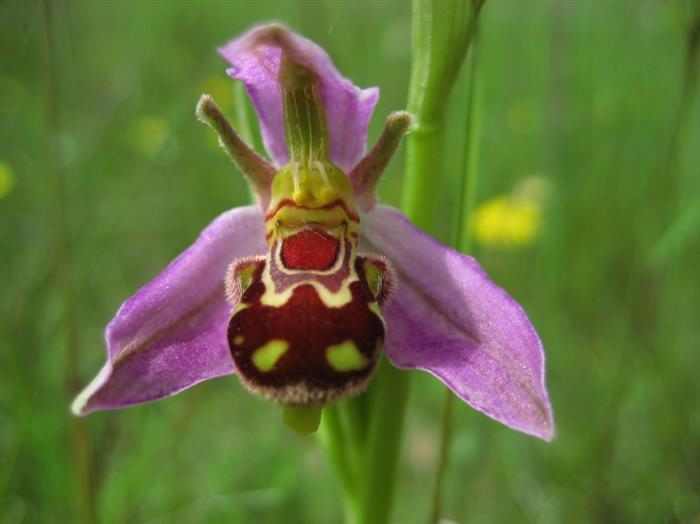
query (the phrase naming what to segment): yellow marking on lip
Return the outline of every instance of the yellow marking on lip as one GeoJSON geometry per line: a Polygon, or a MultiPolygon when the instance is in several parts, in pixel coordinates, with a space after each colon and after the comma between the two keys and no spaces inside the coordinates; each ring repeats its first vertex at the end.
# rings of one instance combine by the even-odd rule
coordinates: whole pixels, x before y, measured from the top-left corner
{"type": "Polygon", "coordinates": [[[357,280],[356,275],[350,275],[346,280],[342,287],[336,292],[330,291],[322,285],[317,282],[302,281],[290,287],[281,293],[274,292],[273,289],[266,290],[260,300],[261,305],[273,307],[282,307],[289,301],[292,296],[295,289],[302,285],[311,285],[316,291],[321,301],[329,308],[339,308],[344,306],[352,301],[352,294],[348,285],[357,280]]]}
{"type": "Polygon", "coordinates": [[[238,335],[233,338],[233,343],[236,345],[241,345],[244,343],[245,339],[245,337],[241,335],[238,335]]]}
{"type": "Polygon", "coordinates": [[[348,371],[355,371],[363,369],[367,366],[369,362],[367,358],[361,354],[352,340],[347,340],[337,345],[329,346],[326,351],[326,357],[331,367],[337,371],[345,372],[348,371]]]}
{"type": "Polygon", "coordinates": [[[255,351],[252,358],[253,363],[258,370],[265,372],[272,370],[275,365],[286,351],[288,350],[289,346],[287,341],[279,339],[273,339],[268,342],[256,350],[255,351]]]}
{"type": "Polygon", "coordinates": [[[245,309],[249,307],[249,304],[241,302],[239,302],[236,306],[234,310],[234,314],[236,314],[245,309]]]}
{"type": "MultiPolygon", "coordinates": [[[[351,270],[339,289],[334,292],[329,290],[323,285],[318,282],[307,280],[301,281],[289,287],[282,292],[277,292],[274,283],[270,274],[270,264],[267,264],[262,276],[262,280],[265,286],[265,291],[259,300],[262,305],[273,307],[280,307],[285,305],[291,298],[296,288],[302,285],[311,285],[316,291],[320,299],[327,307],[334,308],[339,308],[344,306],[352,301],[352,293],[350,289],[350,285],[359,279],[354,268],[354,258],[350,263],[351,270]]],[[[336,271],[333,267],[329,272],[336,271]]],[[[277,262],[282,267],[280,261],[277,262]]],[[[316,272],[322,274],[324,272],[316,272]]]]}

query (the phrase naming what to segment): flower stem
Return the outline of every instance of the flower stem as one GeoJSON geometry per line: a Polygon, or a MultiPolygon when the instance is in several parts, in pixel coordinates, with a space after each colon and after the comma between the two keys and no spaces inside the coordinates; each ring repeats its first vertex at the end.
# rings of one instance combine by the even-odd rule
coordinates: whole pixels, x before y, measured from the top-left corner
{"type": "MultiPolygon", "coordinates": [[[[464,164],[463,176],[459,178],[459,203],[452,241],[453,246],[462,251],[469,251],[471,247],[471,228],[467,223],[475,201],[478,170],[479,104],[479,92],[477,62],[478,15],[483,2],[473,3],[473,10],[470,15],[467,33],[462,40],[465,54],[471,44],[470,64],[467,88],[466,146],[463,160],[464,164]]],[[[439,522],[442,514],[443,488],[448,466],[453,434],[453,417],[455,398],[450,389],[446,389],[442,410],[440,445],[436,467],[429,521],[431,524],[439,522]]],[[[420,136],[415,138],[419,143],[412,152],[420,158],[432,146],[428,140],[420,136]]],[[[433,139],[437,141],[441,139],[442,128],[435,129],[430,125],[427,131],[434,134],[433,139]]],[[[427,220],[424,207],[416,220],[427,220]]],[[[434,150],[432,158],[442,158],[434,150]]],[[[428,216],[434,216],[434,211],[430,210],[428,216]]],[[[426,191],[420,188],[416,191],[426,191]]],[[[425,228],[428,224],[421,224],[425,228]]],[[[437,148],[442,146],[438,143],[437,148]]]]}
{"type": "Polygon", "coordinates": [[[416,124],[407,141],[407,162],[402,199],[402,208],[419,227],[433,233],[438,202],[432,195],[444,174],[443,168],[446,103],[464,58],[476,26],[477,15],[484,1],[448,0],[413,0],[413,65],[409,95],[408,109],[416,118],[416,124]]]}
{"type": "Polygon", "coordinates": [[[471,217],[475,205],[479,168],[479,145],[481,126],[481,104],[482,86],[479,81],[478,64],[478,41],[479,33],[477,25],[474,31],[471,44],[471,53],[470,68],[466,95],[467,99],[466,130],[466,145],[464,149],[463,166],[464,175],[460,180],[459,192],[460,196],[457,222],[455,227],[454,246],[461,251],[467,253],[473,250],[473,241],[471,217]]]}
{"type": "Polygon", "coordinates": [[[363,473],[361,468],[364,468],[364,447],[366,443],[368,419],[367,395],[361,395],[360,397],[348,399],[340,402],[337,409],[339,413],[343,429],[349,441],[347,451],[349,459],[355,478],[361,477],[363,473]]]}
{"type": "Polygon", "coordinates": [[[320,436],[321,442],[325,448],[330,460],[331,464],[341,483],[345,499],[355,499],[356,495],[356,484],[348,458],[346,436],[342,426],[338,405],[327,406],[323,410],[320,432],[320,436]]]}
{"type": "Polygon", "coordinates": [[[364,468],[365,474],[360,487],[360,511],[357,524],[383,524],[389,521],[395,489],[396,473],[399,459],[406,406],[409,388],[409,377],[407,373],[393,367],[386,359],[382,359],[375,379],[370,387],[370,418],[366,443],[364,468]]]}
{"type": "Polygon", "coordinates": [[[432,498],[432,503],[429,520],[430,524],[439,523],[442,511],[442,503],[443,495],[442,490],[445,474],[447,469],[452,437],[452,422],[454,407],[454,396],[449,389],[445,388],[444,395],[444,401],[442,410],[441,435],[439,452],[435,475],[432,498]]]}

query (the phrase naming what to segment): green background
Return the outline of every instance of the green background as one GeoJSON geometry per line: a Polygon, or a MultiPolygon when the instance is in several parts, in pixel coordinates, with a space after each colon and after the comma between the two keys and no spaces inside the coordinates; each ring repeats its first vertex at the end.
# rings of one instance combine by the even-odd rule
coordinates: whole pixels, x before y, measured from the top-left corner
{"type": "MultiPolygon", "coordinates": [[[[387,112],[405,107],[410,66],[410,4],[405,0],[382,1],[54,1],[50,39],[42,4],[27,0],[0,1],[0,160],[14,172],[14,188],[0,202],[0,523],[97,521],[109,523],[340,522],[340,491],[315,441],[289,432],[274,405],[248,395],[232,377],[203,384],[172,399],[119,412],[99,413],[78,422],[67,412],[71,396],[97,372],[104,358],[102,329],[124,299],[164,267],[219,212],[247,201],[247,189],[206,128],[194,120],[194,107],[200,93],[211,89],[229,115],[239,112],[215,48],[258,21],[280,19],[328,49],[341,71],[361,86],[378,85],[383,92],[369,136],[375,138],[387,112]],[[90,457],[88,486],[80,486],[84,456],[90,457]],[[92,493],[94,508],[81,506],[81,493],[92,493]]],[[[692,104],[693,83],[685,81],[690,25],[695,2],[679,0],[487,0],[481,23],[478,72],[482,89],[478,202],[509,191],[522,178],[538,173],[552,188],[538,242],[518,251],[479,247],[479,256],[492,277],[523,304],[542,336],[548,357],[548,380],[559,437],[549,445],[509,430],[460,404],[456,410],[456,436],[446,482],[445,516],[458,523],[700,522],[700,178],[700,104],[692,104]]],[[[414,373],[394,522],[426,522],[444,388],[430,376],[414,373]]],[[[463,175],[465,77],[460,77],[450,108],[450,151],[446,167],[455,178],[463,175]]],[[[398,205],[403,159],[398,156],[380,187],[385,201],[398,205]]],[[[444,239],[457,215],[453,193],[436,188],[444,202],[444,239]]]]}

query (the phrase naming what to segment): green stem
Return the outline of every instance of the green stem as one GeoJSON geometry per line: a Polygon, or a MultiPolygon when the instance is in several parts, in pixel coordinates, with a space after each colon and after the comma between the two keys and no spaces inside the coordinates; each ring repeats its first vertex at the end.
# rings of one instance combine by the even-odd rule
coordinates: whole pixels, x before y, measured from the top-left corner
{"type": "Polygon", "coordinates": [[[471,57],[469,79],[467,90],[466,138],[467,143],[463,160],[465,177],[461,178],[459,216],[455,231],[454,246],[464,253],[471,252],[473,247],[472,222],[472,213],[475,207],[479,168],[480,151],[479,144],[481,128],[481,111],[482,85],[479,81],[478,70],[478,26],[474,32],[471,48],[471,57]]]}
{"type": "Polygon", "coordinates": [[[362,478],[363,474],[362,468],[364,467],[364,447],[366,443],[368,419],[367,405],[367,395],[361,395],[360,397],[344,400],[338,404],[338,410],[345,435],[349,438],[347,453],[350,456],[349,461],[354,472],[355,478],[362,478]]]}
{"type": "MultiPolygon", "coordinates": [[[[470,221],[471,213],[475,205],[478,174],[479,149],[478,145],[480,117],[480,84],[478,80],[478,26],[475,20],[472,35],[470,58],[470,65],[467,89],[466,146],[463,161],[463,171],[465,176],[460,179],[459,190],[460,198],[453,238],[453,246],[464,252],[470,251],[472,246],[472,230],[470,221]]],[[[442,514],[443,492],[444,481],[449,465],[449,458],[453,435],[453,416],[455,401],[455,396],[449,389],[445,389],[442,416],[440,445],[436,467],[429,523],[439,523],[442,514]]]]}
{"type": "Polygon", "coordinates": [[[333,468],[340,482],[343,495],[345,518],[346,524],[355,524],[360,522],[359,517],[361,511],[360,500],[360,483],[365,476],[365,446],[367,437],[369,414],[369,395],[365,394],[358,397],[344,400],[334,405],[324,408],[320,434],[321,442],[326,450],[333,468]]]}
{"type": "Polygon", "coordinates": [[[453,427],[452,421],[454,408],[454,396],[450,390],[445,387],[445,394],[442,413],[440,446],[435,476],[429,522],[431,524],[437,524],[440,520],[442,512],[442,504],[443,496],[442,489],[446,471],[448,466],[449,453],[451,448],[452,433],[453,427]]]}
{"type": "Polygon", "coordinates": [[[417,226],[430,231],[433,227],[439,202],[433,196],[441,178],[445,175],[443,168],[446,103],[475,30],[477,17],[483,2],[462,0],[413,0],[413,40],[414,56],[409,97],[408,111],[416,116],[416,127],[407,140],[407,162],[401,206],[417,226]]]}
{"type": "Polygon", "coordinates": [[[325,448],[335,472],[339,478],[346,502],[356,498],[356,483],[347,453],[347,441],[340,417],[338,407],[335,405],[323,408],[323,412],[319,438],[325,448]]]}
{"type": "Polygon", "coordinates": [[[444,135],[443,122],[419,122],[419,126],[407,137],[407,168],[405,176],[406,188],[402,195],[402,208],[416,225],[422,229],[427,230],[432,229],[436,213],[437,201],[434,197],[438,175],[442,172],[444,135]],[[434,178],[427,176],[418,176],[419,173],[434,173],[434,178]]]}
{"type": "Polygon", "coordinates": [[[405,412],[409,389],[409,376],[406,372],[393,367],[386,359],[382,359],[375,379],[370,387],[370,419],[365,450],[364,477],[362,481],[360,496],[360,509],[357,524],[384,524],[389,522],[393,501],[397,469],[400,454],[405,412]]]}

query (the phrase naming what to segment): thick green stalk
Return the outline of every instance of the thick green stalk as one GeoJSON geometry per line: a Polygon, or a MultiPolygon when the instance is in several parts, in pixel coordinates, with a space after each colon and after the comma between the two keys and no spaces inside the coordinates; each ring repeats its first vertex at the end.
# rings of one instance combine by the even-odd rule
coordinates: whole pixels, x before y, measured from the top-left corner
{"type": "Polygon", "coordinates": [[[482,1],[454,0],[413,0],[413,45],[414,53],[408,109],[416,118],[416,125],[407,140],[407,162],[402,199],[402,208],[419,227],[431,231],[439,202],[434,196],[444,172],[443,168],[446,103],[471,40],[482,1]]]}
{"type": "MultiPolygon", "coordinates": [[[[434,231],[436,199],[434,195],[440,179],[444,174],[442,165],[445,131],[446,102],[464,58],[474,27],[475,15],[479,8],[464,0],[413,0],[413,64],[408,109],[416,118],[416,126],[408,139],[407,168],[402,202],[404,210],[417,225],[429,231],[434,231]]],[[[383,361],[369,392],[370,405],[369,424],[365,453],[364,474],[361,478],[358,524],[382,524],[390,521],[409,386],[409,375],[383,361]]]]}
{"type": "Polygon", "coordinates": [[[429,524],[436,524],[440,522],[442,511],[443,492],[442,490],[449,460],[449,454],[451,449],[453,425],[452,423],[455,400],[454,396],[450,390],[445,387],[441,426],[441,435],[432,496],[432,505],[430,511],[429,524]]]}
{"type": "Polygon", "coordinates": [[[365,450],[364,474],[360,486],[360,509],[357,524],[384,524],[389,522],[395,491],[395,486],[409,386],[409,376],[406,372],[393,367],[387,360],[383,359],[368,393],[371,401],[370,410],[370,419],[365,450]]]}
{"type": "MultiPolygon", "coordinates": [[[[474,207],[478,174],[478,143],[480,131],[480,85],[478,81],[478,49],[477,42],[478,32],[475,28],[471,46],[471,56],[467,90],[466,145],[464,149],[463,170],[464,175],[460,180],[459,188],[460,202],[453,240],[453,245],[461,251],[470,252],[472,245],[472,231],[470,217],[474,207]]],[[[441,426],[441,436],[433,490],[433,497],[429,520],[431,524],[440,522],[442,508],[444,479],[449,465],[449,457],[452,443],[453,431],[452,421],[455,401],[455,397],[449,389],[445,389],[445,393],[441,426]]]]}
{"type": "Polygon", "coordinates": [[[472,213],[475,207],[477,186],[479,170],[479,144],[481,128],[481,113],[482,85],[479,81],[478,62],[478,26],[474,32],[471,47],[471,57],[467,93],[467,113],[465,121],[466,127],[466,145],[464,149],[463,166],[464,175],[461,179],[460,190],[460,202],[458,220],[455,229],[454,246],[461,251],[467,253],[471,252],[473,248],[472,221],[472,213]]]}
{"type": "Polygon", "coordinates": [[[320,439],[325,448],[331,463],[342,485],[345,495],[351,497],[355,497],[355,490],[356,482],[353,476],[352,469],[348,459],[347,448],[348,443],[342,426],[338,407],[335,405],[324,408],[320,430],[320,439]]]}

